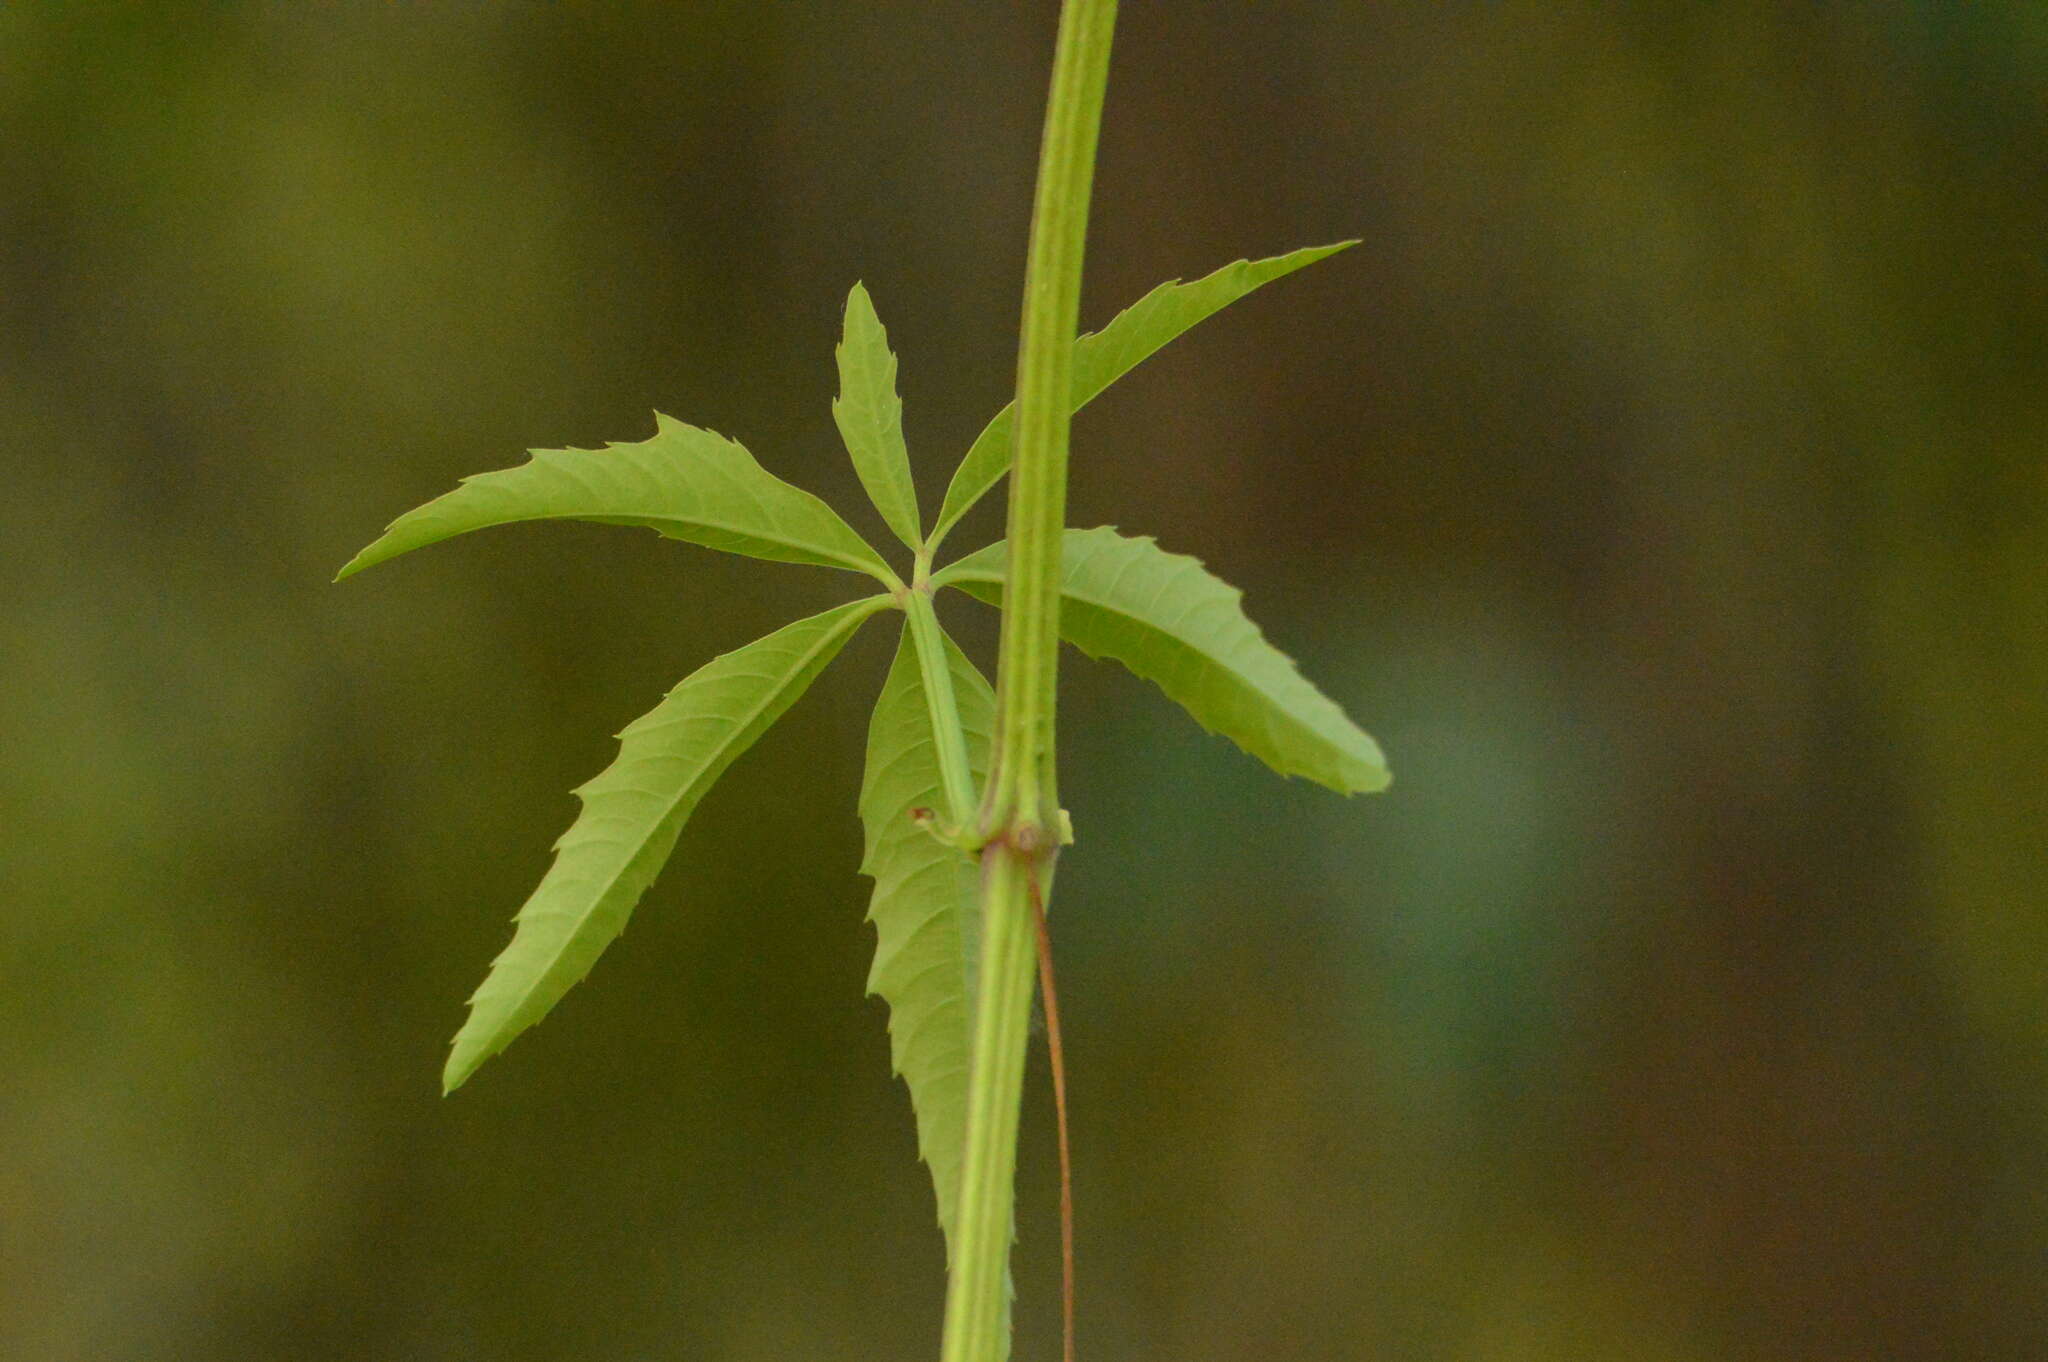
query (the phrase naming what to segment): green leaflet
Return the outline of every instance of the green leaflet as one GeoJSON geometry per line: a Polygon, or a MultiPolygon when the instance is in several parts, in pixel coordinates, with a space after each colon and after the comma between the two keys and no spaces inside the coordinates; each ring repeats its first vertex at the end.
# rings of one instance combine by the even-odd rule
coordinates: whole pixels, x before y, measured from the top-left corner
{"type": "MultiPolygon", "coordinates": [[[[1298,673],[1292,660],[1272,646],[1241,610],[1241,593],[1206,571],[1198,559],[1161,550],[1150,538],[1128,538],[1107,527],[1064,532],[1060,634],[1092,657],[1110,657],[1157,684],[1206,728],[1222,734],[1284,775],[1300,775],[1344,794],[1384,790],[1391,779],[1378,745],[1298,673]]],[[[936,573],[935,584],[956,586],[985,601],[1000,603],[1007,560],[1006,544],[997,543],[936,573]]]]}
{"type": "Polygon", "coordinates": [[[849,294],[844,317],[843,340],[835,350],[841,393],[832,403],[833,415],[862,484],[889,527],[913,552],[922,545],[922,528],[902,425],[902,404],[896,389],[897,361],[865,287],[857,282],[849,294]]]}
{"type": "Polygon", "coordinates": [[[740,444],[657,413],[657,434],[642,443],[612,443],[603,450],[536,450],[527,464],[464,478],[456,489],[404,515],[340,571],[341,578],[414,549],[480,528],[537,519],[571,519],[648,527],[675,539],[760,558],[856,570],[895,586],[894,576],[872,548],[820,499],[766,472],[740,444]]]}
{"type": "MultiPolygon", "coordinates": [[[[1119,314],[1099,332],[1078,337],[1073,352],[1073,409],[1081,408],[1129,370],[1187,330],[1261,286],[1358,243],[1347,241],[1255,261],[1239,260],[1189,284],[1174,280],[1157,287],[1119,314]]],[[[935,545],[1008,470],[1012,462],[1014,406],[1006,405],[986,426],[965,455],[948,488],[931,540],[935,545]]]]}
{"type": "MultiPolygon", "coordinates": [[[[859,812],[866,833],[862,871],[876,880],[868,915],[879,937],[867,988],[888,1003],[893,1067],[909,1086],[917,1123],[920,1152],[931,1172],[950,1262],[965,1128],[973,991],[977,973],[976,863],[967,854],[943,843],[912,821],[912,809],[945,810],[931,713],[908,623],[871,720],[859,812]]],[[[973,778],[984,779],[994,711],[993,692],[974,665],[948,637],[944,643],[973,778]]]]}
{"type": "Polygon", "coordinates": [[[474,995],[444,1072],[444,1091],[451,1091],[522,1031],[542,1018],[621,932],[635,904],[669,856],[684,822],[719,775],[793,704],[865,619],[891,602],[880,595],[803,619],[709,663],[679,683],[655,708],[622,731],[620,755],[605,771],[576,791],[583,811],[557,844],[554,862],[517,915],[515,935],[474,995]]]}

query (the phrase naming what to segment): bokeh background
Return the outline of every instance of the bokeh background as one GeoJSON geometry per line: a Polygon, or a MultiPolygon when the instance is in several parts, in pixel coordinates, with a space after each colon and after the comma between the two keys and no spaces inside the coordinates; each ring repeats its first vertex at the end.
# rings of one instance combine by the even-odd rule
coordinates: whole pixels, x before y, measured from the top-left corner
{"type": "MultiPolygon", "coordinates": [[[[1353,802],[1273,778],[1123,673],[1070,660],[1063,791],[1080,828],[1056,915],[1077,1128],[1083,1355],[1097,1359],[1635,1360],[2038,1359],[2048,1344],[2048,310],[2048,12],[2033,1],[1660,5],[1325,2],[1125,6],[1102,155],[1084,320],[1094,326],[1159,279],[1348,235],[1364,245],[1242,302],[1129,377],[1078,422],[1072,518],[1157,535],[1246,587],[1253,613],[1391,752],[1397,787],[1353,802]]],[[[926,495],[1006,394],[1053,4],[60,4],[0,10],[0,1354],[11,1359],[879,1359],[935,1356],[943,1259],[903,1092],[888,1073],[853,814],[865,715],[891,643],[874,629],[705,803],[668,873],[591,981],[453,1101],[436,1094],[442,1046],[614,732],[704,659],[845,595],[849,581],[593,526],[524,527],[466,538],[335,588],[332,571],[397,512],[533,447],[644,438],[657,408],[743,439],[772,469],[849,507],[858,498],[827,410],[840,301],[865,278],[892,330],[926,495]]],[[[1039,1059],[1026,1115],[1018,1357],[1054,1356],[1059,1274],[1048,1096],[1039,1059]]],[[[965,601],[947,616],[983,651],[994,632],[965,601]]]]}

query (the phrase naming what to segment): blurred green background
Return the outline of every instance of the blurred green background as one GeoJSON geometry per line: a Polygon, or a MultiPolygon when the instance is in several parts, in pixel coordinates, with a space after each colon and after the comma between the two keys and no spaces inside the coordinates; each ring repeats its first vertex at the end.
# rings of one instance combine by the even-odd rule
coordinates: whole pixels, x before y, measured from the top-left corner
{"type": "MultiPolygon", "coordinates": [[[[1094,326],[1159,279],[1348,235],[1366,244],[1241,303],[1128,378],[1078,422],[1071,512],[1195,552],[1248,590],[1251,613],[1388,747],[1396,789],[1351,802],[1273,778],[1123,673],[1070,659],[1063,791],[1079,826],[1056,917],[1076,1120],[1083,1356],[1099,1359],[1619,1360],[2037,1359],[2048,1331],[2048,323],[2048,12],[2037,3],[1323,4],[1125,6],[1101,161],[1085,320],[1094,326]]],[[[929,497],[1007,388],[1053,4],[54,4],[0,8],[0,330],[0,1355],[10,1359],[873,1359],[935,1356],[943,1257],[903,1091],[889,1076],[853,814],[865,715],[891,643],[874,629],[708,800],[627,936],[556,1014],[452,1101],[436,1095],[442,1046],[615,731],[708,657],[846,594],[851,581],[592,526],[521,527],[468,538],[334,588],[331,572],[396,513],[530,447],[644,438],[657,408],[743,439],[775,472],[854,505],[828,408],[840,301],[864,278],[901,351],[910,438],[929,497]]],[[[1018,1260],[1020,1359],[1054,1355],[1059,1273],[1048,1095],[1039,1059],[1027,1108],[1018,1260]]],[[[965,601],[948,615],[986,657],[993,628],[965,601]]]]}

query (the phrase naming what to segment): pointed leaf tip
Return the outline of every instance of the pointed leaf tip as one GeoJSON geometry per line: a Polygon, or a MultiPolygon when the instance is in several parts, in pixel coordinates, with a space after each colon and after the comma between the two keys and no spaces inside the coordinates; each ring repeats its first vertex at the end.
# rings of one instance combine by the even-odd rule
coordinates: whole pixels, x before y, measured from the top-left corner
{"type": "Polygon", "coordinates": [[[441,1094],[444,1098],[452,1096],[473,1074],[478,1066],[477,1061],[459,1065],[456,1055],[451,1054],[442,1071],[441,1094]]]}
{"type": "Polygon", "coordinates": [[[844,312],[842,340],[834,350],[841,390],[832,403],[833,418],[865,491],[893,533],[915,552],[924,536],[902,424],[902,404],[897,391],[898,362],[865,286],[857,281],[849,292],[844,312]]]}

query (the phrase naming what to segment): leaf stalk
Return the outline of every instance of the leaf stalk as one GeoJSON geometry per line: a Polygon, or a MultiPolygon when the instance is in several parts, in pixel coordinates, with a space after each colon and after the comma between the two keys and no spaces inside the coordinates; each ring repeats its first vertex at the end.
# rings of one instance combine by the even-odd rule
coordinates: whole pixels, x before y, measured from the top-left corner
{"type": "Polygon", "coordinates": [[[936,616],[929,579],[905,591],[902,600],[919,665],[950,827],[957,831],[967,831],[975,811],[976,795],[944,637],[936,616]]]}

